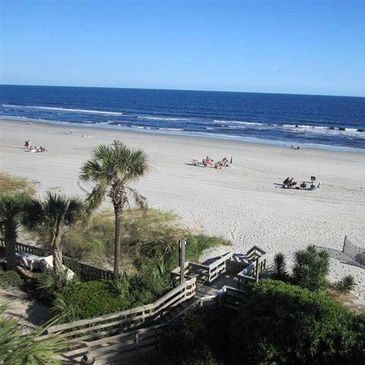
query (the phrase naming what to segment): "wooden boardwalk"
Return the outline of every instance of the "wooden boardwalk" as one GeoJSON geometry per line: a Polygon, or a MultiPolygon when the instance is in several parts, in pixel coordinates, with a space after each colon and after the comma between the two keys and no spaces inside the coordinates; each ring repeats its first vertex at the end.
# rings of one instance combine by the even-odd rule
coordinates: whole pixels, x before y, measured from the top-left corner
{"type": "Polygon", "coordinates": [[[175,288],[153,303],[125,311],[84,320],[52,326],[48,330],[48,334],[39,339],[61,334],[71,345],[71,349],[63,355],[62,359],[71,364],[78,364],[84,354],[90,353],[95,359],[95,365],[120,364],[121,360],[137,352],[151,350],[157,347],[164,328],[182,316],[188,311],[199,306],[223,304],[236,309],[244,299],[244,292],[237,288],[245,277],[251,281],[257,279],[266,266],[266,259],[262,250],[258,249],[251,249],[245,257],[252,260],[239,262],[232,259],[232,253],[227,253],[206,264],[199,264],[191,262],[182,262],[182,266],[172,271],[172,276],[175,280],[181,282],[175,288]],[[249,272],[244,271],[252,265],[254,269],[249,272]]]}

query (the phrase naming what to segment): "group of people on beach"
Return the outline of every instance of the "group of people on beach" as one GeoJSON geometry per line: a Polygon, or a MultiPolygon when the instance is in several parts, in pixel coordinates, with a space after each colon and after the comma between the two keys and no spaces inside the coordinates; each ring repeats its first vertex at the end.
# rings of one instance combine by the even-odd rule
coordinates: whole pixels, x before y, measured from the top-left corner
{"type": "MultiPolygon", "coordinates": [[[[282,188],[287,189],[295,189],[310,190],[314,190],[316,187],[315,180],[316,180],[314,176],[312,176],[310,182],[304,181],[302,181],[298,186],[298,183],[292,178],[287,177],[283,182],[282,184],[282,188]]],[[[318,186],[319,188],[319,183],[318,186]]]]}
{"type": "Polygon", "coordinates": [[[48,151],[46,147],[40,145],[39,147],[37,146],[32,146],[31,140],[29,138],[27,141],[26,139],[24,146],[28,152],[38,153],[41,152],[46,152],[48,151]]]}
{"type": "Polygon", "coordinates": [[[208,167],[210,166],[215,168],[219,170],[223,168],[224,167],[229,167],[232,163],[232,156],[230,161],[225,157],[221,160],[215,163],[214,164],[214,160],[208,156],[207,156],[201,160],[204,167],[208,167]]]}

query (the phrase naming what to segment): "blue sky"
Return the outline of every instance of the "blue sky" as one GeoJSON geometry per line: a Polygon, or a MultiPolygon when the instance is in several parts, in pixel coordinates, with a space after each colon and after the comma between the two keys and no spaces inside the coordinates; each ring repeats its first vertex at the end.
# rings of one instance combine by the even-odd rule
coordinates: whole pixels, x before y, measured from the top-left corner
{"type": "Polygon", "coordinates": [[[365,1],[337,0],[333,1],[259,0],[253,1],[215,0],[157,1],[149,0],[119,1],[55,0],[31,1],[1,0],[1,83],[15,84],[89,86],[216,90],[324,94],[365,96],[365,1]]]}

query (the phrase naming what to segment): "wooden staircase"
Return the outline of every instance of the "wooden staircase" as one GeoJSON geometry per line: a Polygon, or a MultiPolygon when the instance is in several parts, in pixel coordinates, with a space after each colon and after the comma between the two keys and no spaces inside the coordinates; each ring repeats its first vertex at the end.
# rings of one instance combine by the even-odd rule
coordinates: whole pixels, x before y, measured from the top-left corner
{"type": "MultiPolygon", "coordinates": [[[[199,264],[188,262],[181,265],[184,270],[175,269],[172,273],[173,278],[179,279],[182,283],[153,303],[125,311],[98,317],[50,327],[47,335],[42,337],[50,337],[61,334],[71,345],[70,350],[63,354],[62,360],[70,364],[78,364],[84,354],[90,353],[96,360],[95,365],[120,364],[127,357],[137,353],[151,350],[157,348],[162,334],[166,327],[189,311],[196,307],[218,303],[234,309],[238,309],[244,298],[244,291],[219,283],[218,276],[222,277],[232,263],[232,253],[226,253],[209,264],[199,264]],[[212,284],[214,280],[218,285],[212,284]]],[[[244,257],[255,261],[256,272],[265,268],[266,260],[262,251],[255,247],[248,252],[252,255],[244,257]]],[[[234,263],[234,271],[242,270],[241,262],[234,263]]]]}
{"type": "MultiPolygon", "coordinates": [[[[152,317],[137,328],[132,330],[125,330],[125,332],[109,336],[104,333],[99,331],[104,329],[106,325],[98,325],[91,328],[97,331],[101,338],[91,340],[89,336],[82,336],[71,339],[70,342],[74,346],[71,350],[65,353],[62,358],[65,361],[72,364],[76,364],[81,360],[82,356],[86,354],[91,350],[92,355],[95,359],[97,364],[115,364],[136,352],[147,351],[157,347],[163,330],[168,325],[182,316],[188,311],[196,307],[205,305],[214,304],[217,296],[218,290],[206,286],[201,284],[197,284],[194,297],[186,300],[173,307],[169,307],[163,315],[152,317]]],[[[72,335],[82,334],[81,330],[77,331],[73,331],[72,335]]]]}

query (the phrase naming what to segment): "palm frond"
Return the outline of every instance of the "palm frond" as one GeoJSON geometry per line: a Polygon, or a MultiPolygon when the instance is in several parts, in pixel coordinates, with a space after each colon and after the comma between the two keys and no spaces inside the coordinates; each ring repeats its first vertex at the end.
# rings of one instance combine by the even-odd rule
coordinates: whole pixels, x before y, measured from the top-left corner
{"type": "Polygon", "coordinates": [[[147,198],[142,195],[135,189],[128,186],[126,188],[131,194],[135,202],[139,208],[143,209],[147,209],[148,207],[147,200],[145,199],[147,198]]]}
{"type": "Polygon", "coordinates": [[[100,206],[106,193],[107,188],[107,184],[97,184],[93,189],[92,191],[86,199],[85,206],[86,204],[86,212],[89,214],[93,211],[98,207],[100,206]]]}

